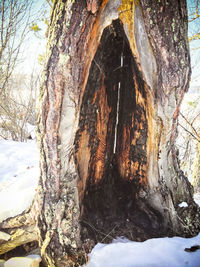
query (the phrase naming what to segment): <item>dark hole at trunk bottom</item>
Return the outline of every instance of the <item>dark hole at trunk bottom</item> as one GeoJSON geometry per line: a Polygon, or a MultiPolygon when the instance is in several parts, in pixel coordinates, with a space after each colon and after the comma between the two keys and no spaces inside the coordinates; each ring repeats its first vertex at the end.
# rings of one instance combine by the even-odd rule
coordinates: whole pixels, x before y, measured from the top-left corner
{"type": "Polygon", "coordinates": [[[109,172],[102,180],[99,184],[93,187],[91,186],[84,198],[83,202],[84,210],[81,220],[82,228],[82,240],[89,238],[97,242],[110,242],[115,238],[119,236],[124,236],[130,239],[130,240],[143,241],[151,237],[156,237],[161,235],[162,231],[160,228],[162,224],[162,218],[160,214],[153,209],[145,202],[136,198],[137,189],[137,184],[132,181],[126,181],[120,178],[116,165],[112,165],[109,172]]]}

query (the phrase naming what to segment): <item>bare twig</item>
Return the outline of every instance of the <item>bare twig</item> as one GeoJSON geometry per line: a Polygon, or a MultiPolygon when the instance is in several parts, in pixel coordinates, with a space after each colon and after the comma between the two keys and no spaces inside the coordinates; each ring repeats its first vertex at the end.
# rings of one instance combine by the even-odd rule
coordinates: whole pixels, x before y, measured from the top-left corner
{"type": "Polygon", "coordinates": [[[199,140],[193,133],[188,130],[182,125],[179,123],[178,124],[178,125],[191,135],[193,138],[199,142],[200,142],[200,138],[199,140]]]}
{"type": "MultiPolygon", "coordinates": [[[[103,240],[108,237],[111,239],[114,239],[114,237],[109,234],[115,229],[110,230],[112,231],[107,234],[101,231],[92,225],[88,222],[84,220],[82,221],[89,226],[94,230],[99,233],[105,236],[104,239],[101,240],[103,240]]],[[[116,227],[117,226],[113,227],[116,228],[116,227]]]]}
{"type": "Polygon", "coordinates": [[[190,123],[184,115],[180,112],[180,114],[182,117],[192,129],[195,134],[200,141],[200,137],[198,133],[191,123],[190,123]]]}

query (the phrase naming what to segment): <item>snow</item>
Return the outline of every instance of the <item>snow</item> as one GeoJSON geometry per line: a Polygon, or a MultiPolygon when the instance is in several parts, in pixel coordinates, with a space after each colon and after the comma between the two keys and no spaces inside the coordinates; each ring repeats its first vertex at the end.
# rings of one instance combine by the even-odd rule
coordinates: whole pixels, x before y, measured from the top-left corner
{"type": "Polygon", "coordinates": [[[29,133],[32,139],[36,139],[36,126],[34,125],[29,124],[31,123],[26,123],[26,127],[27,133],[29,133]]]}
{"type": "Polygon", "coordinates": [[[32,141],[25,143],[10,141],[0,140],[0,222],[7,218],[15,216],[19,214],[29,207],[34,197],[35,191],[37,187],[38,180],[39,174],[39,157],[36,142],[32,141]]]}
{"type": "Polygon", "coordinates": [[[4,267],[39,267],[39,263],[41,262],[41,257],[38,255],[30,255],[26,257],[15,257],[11,258],[4,263],[4,267]]]}
{"type": "Polygon", "coordinates": [[[185,202],[180,203],[178,206],[181,207],[188,207],[188,204],[185,202]]]}
{"type": "MultiPolygon", "coordinates": [[[[98,243],[93,249],[89,256],[89,262],[83,267],[166,267],[170,266],[175,267],[182,267],[186,266],[191,267],[200,267],[200,250],[193,252],[187,252],[183,249],[196,245],[200,245],[200,234],[195,237],[189,239],[177,237],[169,238],[167,237],[150,239],[143,242],[137,242],[131,241],[125,238],[118,238],[110,244],[106,244],[98,243]]],[[[39,154],[37,148],[36,142],[32,140],[26,143],[0,140],[0,222],[5,219],[19,214],[29,207],[34,197],[37,186],[39,174],[39,154]]],[[[200,194],[195,194],[195,201],[200,201],[200,194]]],[[[178,205],[185,207],[187,203],[183,202],[178,205]]]]}
{"type": "Polygon", "coordinates": [[[198,236],[188,239],[179,237],[167,238],[169,237],[162,238],[158,238],[150,239],[146,241],[142,242],[138,242],[130,241],[126,239],[119,238],[115,240],[110,244],[106,244],[98,243],[93,249],[89,256],[90,260],[84,267],[161,267],[168,267],[169,265],[173,267],[200,267],[200,250],[193,252],[188,252],[184,251],[185,248],[189,248],[195,245],[200,245],[200,233],[198,236]]]}

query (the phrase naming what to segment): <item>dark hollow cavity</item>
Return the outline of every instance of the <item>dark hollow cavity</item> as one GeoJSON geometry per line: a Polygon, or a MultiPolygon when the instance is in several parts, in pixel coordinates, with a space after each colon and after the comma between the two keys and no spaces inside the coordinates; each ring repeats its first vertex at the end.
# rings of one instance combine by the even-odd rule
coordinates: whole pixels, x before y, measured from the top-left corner
{"type": "MultiPolygon", "coordinates": [[[[160,226],[159,220],[161,220],[160,216],[145,202],[144,198],[140,198],[139,193],[142,188],[144,192],[148,190],[146,174],[147,159],[146,154],[146,147],[148,126],[146,116],[145,107],[137,103],[136,98],[136,91],[137,89],[144,100],[146,104],[146,93],[144,87],[144,82],[131,52],[127,38],[124,32],[122,24],[119,20],[115,20],[112,24],[105,29],[102,35],[99,46],[91,65],[87,84],[83,98],[80,114],[79,129],[76,138],[75,146],[77,151],[79,148],[79,142],[81,134],[86,130],[89,135],[89,143],[91,154],[88,169],[88,176],[84,196],[81,205],[81,216],[80,220],[82,227],[82,240],[91,239],[97,242],[108,242],[117,236],[125,236],[130,239],[137,240],[145,239],[149,236],[157,236],[160,226]],[[96,166],[101,163],[103,170],[101,177],[96,178],[98,171],[96,166]],[[102,97],[103,91],[105,95],[102,97]]],[[[77,165],[79,169],[79,161],[77,165]]]]}

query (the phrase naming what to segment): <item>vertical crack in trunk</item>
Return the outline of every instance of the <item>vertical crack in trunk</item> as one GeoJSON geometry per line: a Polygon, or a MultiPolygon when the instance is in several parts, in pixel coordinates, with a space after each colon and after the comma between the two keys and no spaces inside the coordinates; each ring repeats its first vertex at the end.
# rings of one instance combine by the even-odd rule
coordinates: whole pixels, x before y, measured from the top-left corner
{"type": "Polygon", "coordinates": [[[147,161],[146,148],[147,142],[148,124],[146,116],[146,98],[145,85],[143,79],[132,54],[122,25],[118,19],[104,30],[99,47],[92,62],[86,88],[84,93],[80,112],[79,129],[76,135],[75,146],[76,150],[75,154],[77,167],[79,174],[78,188],[80,201],[82,233],[82,240],[108,241],[114,237],[123,235],[135,240],[143,235],[143,239],[154,236],[158,235],[162,219],[160,215],[150,207],[145,200],[145,195],[148,190],[147,175],[147,161]]]}
{"type": "MultiPolygon", "coordinates": [[[[116,115],[115,130],[114,140],[113,153],[114,155],[116,152],[117,136],[118,129],[119,117],[119,110],[120,98],[120,94],[121,82],[118,83],[117,98],[117,108],[116,115]]],[[[123,52],[122,50],[121,57],[121,64],[120,66],[122,69],[123,65],[123,52]]]]}

